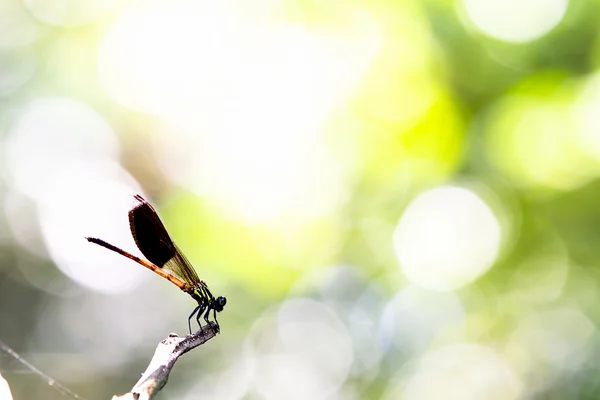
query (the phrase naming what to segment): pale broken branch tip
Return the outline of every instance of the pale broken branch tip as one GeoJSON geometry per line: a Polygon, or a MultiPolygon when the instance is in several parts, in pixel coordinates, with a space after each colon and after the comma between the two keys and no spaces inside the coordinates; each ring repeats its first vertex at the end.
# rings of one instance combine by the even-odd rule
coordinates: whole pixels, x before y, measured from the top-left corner
{"type": "Polygon", "coordinates": [[[201,329],[194,333],[181,338],[177,334],[172,333],[165,339],[158,344],[153,357],[140,379],[128,393],[113,396],[112,400],[151,400],[166,385],[170,373],[179,357],[191,350],[205,343],[214,337],[219,333],[219,326],[212,321],[201,329]]]}

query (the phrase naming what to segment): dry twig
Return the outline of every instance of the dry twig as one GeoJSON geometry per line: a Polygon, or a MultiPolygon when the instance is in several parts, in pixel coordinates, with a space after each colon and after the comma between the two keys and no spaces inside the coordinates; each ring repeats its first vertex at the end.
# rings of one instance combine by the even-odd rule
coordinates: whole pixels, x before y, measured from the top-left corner
{"type": "Polygon", "coordinates": [[[210,321],[210,326],[205,326],[203,330],[200,330],[193,334],[181,337],[172,332],[167,338],[160,342],[155,351],[154,355],[147,368],[140,379],[135,385],[129,393],[113,396],[112,400],[150,400],[166,385],[169,375],[178,358],[189,351],[205,343],[214,337],[218,332],[218,325],[210,321]]]}

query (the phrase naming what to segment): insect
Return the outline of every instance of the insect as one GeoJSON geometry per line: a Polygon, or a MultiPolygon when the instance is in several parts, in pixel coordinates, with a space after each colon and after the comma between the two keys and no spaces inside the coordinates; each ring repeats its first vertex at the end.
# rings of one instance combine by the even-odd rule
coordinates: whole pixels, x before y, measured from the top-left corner
{"type": "Polygon", "coordinates": [[[212,310],[217,333],[219,329],[216,313],[221,312],[226,304],[226,298],[222,296],[215,298],[204,281],[200,280],[191,264],[171,239],[167,231],[155,210],[140,194],[134,196],[136,203],[128,213],[131,232],[137,246],[148,261],[131,254],[101,239],[90,237],[86,237],[85,239],[122,255],[144,266],[174,284],[193,298],[198,304],[188,318],[188,326],[191,335],[191,320],[195,316],[200,329],[203,329],[200,319],[203,315],[207,325],[212,327],[209,322],[209,317],[212,310]]]}

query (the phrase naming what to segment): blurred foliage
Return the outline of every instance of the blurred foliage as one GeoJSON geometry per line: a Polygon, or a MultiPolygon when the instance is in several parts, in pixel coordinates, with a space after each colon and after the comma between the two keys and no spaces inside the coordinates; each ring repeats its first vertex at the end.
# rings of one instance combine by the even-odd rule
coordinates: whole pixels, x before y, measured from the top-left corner
{"type": "MultiPolygon", "coordinates": [[[[92,214],[103,220],[102,191],[111,181],[148,194],[175,240],[216,295],[226,294],[229,304],[220,317],[222,335],[183,359],[165,390],[165,398],[286,398],[286,394],[318,398],[435,398],[446,389],[460,398],[505,398],[590,399],[599,397],[600,244],[600,177],[599,1],[570,0],[558,24],[535,39],[512,43],[493,36],[472,20],[467,1],[294,1],[199,3],[180,1],[150,6],[144,30],[122,38],[122,43],[142,43],[149,32],[156,42],[112,54],[108,37],[113,27],[146,5],[124,0],[87,8],[67,0],[61,8],[30,1],[0,0],[0,97],[0,339],[84,397],[99,398],[126,391],[136,381],[156,342],[174,330],[184,332],[190,299],[142,270],[139,286],[112,291],[100,286],[100,272],[84,272],[97,256],[80,237],[102,231],[84,218],[92,214]],[[493,265],[461,286],[440,294],[410,276],[395,237],[405,212],[421,192],[444,186],[467,187],[487,204],[500,226],[501,238],[493,265]],[[109,156],[90,167],[89,179],[70,177],[87,170],[84,162],[62,165],[71,153],[92,165],[96,156],[64,136],[49,149],[16,146],[20,132],[35,123],[18,119],[39,99],[74,99],[94,111],[110,126],[120,146],[116,161],[109,156]],[[468,389],[467,378],[489,365],[493,376],[511,376],[497,397],[468,389]],[[286,351],[295,356],[325,357],[318,372],[332,381],[322,382],[283,356],[286,351]],[[473,363],[474,367],[457,364],[457,381],[451,384],[432,373],[432,361],[473,363]],[[22,180],[21,167],[39,174],[39,197],[25,192],[22,180]],[[283,385],[285,372],[318,388],[294,391],[295,384],[283,385]],[[181,18],[179,41],[170,42],[174,29],[164,21],[181,18]],[[72,213],[68,221],[55,218],[56,201],[72,213]],[[266,359],[279,361],[264,369],[266,382],[253,373],[266,359]],[[35,165],[35,153],[57,162],[35,165]],[[73,232],[69,226],[83,220],[86,232],[73,232]],[[421,376],[432,385],[425,391],[418,383],[421,376]]],[[[20,374],[6,355],[0,353],[0,370],[17,399],[61,397],[34,375],[20,374]]],[[[103,149],[82,116],[74,114],[37,128],[41,136],[72,127],[92,149],[103,149]]]]}

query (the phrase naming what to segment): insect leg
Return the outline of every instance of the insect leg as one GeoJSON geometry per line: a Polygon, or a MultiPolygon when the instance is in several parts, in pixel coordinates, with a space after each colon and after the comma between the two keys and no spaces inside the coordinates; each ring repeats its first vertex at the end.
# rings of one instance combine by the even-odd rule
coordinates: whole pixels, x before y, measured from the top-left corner
{"type": "Polygon", "coordinates": [[[213,305],[212,301],[208,300],[210,301],[207,301],[207,306],[206,311],[204,315],[204,319],[207,323],[207,324],[209,323],[209,319],[210,311],[214,308],[213,305]]]}
{"type": "MultiPolygon", "coordinates": [[[[196,314],[201,307],[200,303],[197,307],[196,306],[190,315],[189,314],[188,321],[188,325],[190,334],[192,333],[191,328],[191,321],[192,317],[196,314]]],[[[201,315],[202,311],[198,314],[201,315]]]]}
{"type": "Polygon", "coordinates": [[[196,320],[201,330],[203,329],[200,319],[206,308],[207,307],[206,304],[201,304],[203,305],[198,306],[199,310],[197,314],[196,315],[196,320]]]}
{"type": "Polygon", "coordinates": [[[213,308],[213,316],[214,320],[217,325],[218,327],[219,325],[217,319],[216,309],[213,308]]]}
{"type": "Polygon", "coordinates": [[[219,332],[219,327],[218,322],[216,319],[216,310],[213,304],[214,303],[210,303],[204,315],[204,318],[207,323],[211,328],[215,334],[219,332]],[[213,311],[214,318],[216,326],[210,325],[209,316],[210,318],[210,312],[213,311]]]}

